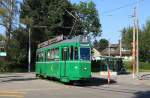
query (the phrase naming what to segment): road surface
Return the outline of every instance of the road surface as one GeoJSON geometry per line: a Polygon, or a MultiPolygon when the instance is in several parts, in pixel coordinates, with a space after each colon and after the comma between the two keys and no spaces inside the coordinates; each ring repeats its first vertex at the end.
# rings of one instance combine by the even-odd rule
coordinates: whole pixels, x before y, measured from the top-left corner
{"type": "Polygon", "coordinates": [[[10,73],[6,74],[0,74],[0,98],[150,98],[150,80],[140,80],[139,82],[132,80],[134,79],[128,78],[132,75],[121,75],[116,78],[115,77],[112,83],[108,85],[107,83],[107,79],[99,78],[99,74],[93,74],[93,78],[83,83],[78,84],[78,86],[68,85],[62,83],[57,81],[53,81],[46,79],[36,79],[34,73],[10,73]]]}

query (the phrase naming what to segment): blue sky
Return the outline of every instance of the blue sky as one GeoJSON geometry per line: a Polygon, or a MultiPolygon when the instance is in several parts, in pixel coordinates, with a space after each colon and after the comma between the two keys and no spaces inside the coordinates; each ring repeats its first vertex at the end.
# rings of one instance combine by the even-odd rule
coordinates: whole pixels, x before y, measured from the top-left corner
{"type": "MultiPolygon", "coordinates": [[[[120,30],[124,27],[132,26],[132,20],[131,16],[133,12],[133,8],[134,8],[136,4],[134,5],[132,5],[137,0],[93,0],[91,1],[95,2],[97,10],[98,10],[99,15],[101,24],[102,24],[102,36],[98,39],[103,38],[105,38],[111,42],[112,43],[117,43],[119,39],[121,36],[120,30]],[[119,10],[113,11],[110,10],[115,9],[121,7],[125,5],[129,5],[131,4],[131,6],[126,7],[119,10]]],[[[139,24],[141,28],[145,23],[148,18],[150,18],[150,12],[147,10],[150,10],[150,0],[142,0],[139,4],[139,24]]],[[[69,0],[74,3],[79,3],[80,0],[69,0]]],[[[88,1],[86,0],[81,0],[84,1],[88,1]]]]}
{"type": "MultiPolygon", "coordinates": [[[[119,39],[121,36],[120,30],[124,27],[132,26],[132,20],[131,16],[133,12],[133,9],[135,5],[133,5],[120,9],[121,10],[112,11],[110,10],[115,9],[121,7],[125,5],[131,4],[137,1],[135,0],[93,0],[91,1],[95,2],[97,10],[98,10],[99,15],[101,24],[102,24],[102,36],[99,38],[98,39],[102,38],[106,38],[108,40],[112,43],[117,43],[119,39]]],[[[141,0],[141,1],[139,5],[139,24],[141,28],[145,23],[148,18],[150,19],[150,12],[148,11],[150,8],[150,0],[141,0]]],[[[80,0],[69,0],[73,3],[79,3],[80,0]]],[[[0,33],[3,33],[4,35],[4,29],[0,27],[0,33]]],[[[82,1],[86,1],[88,0],[84,0],[82,1]]]]}

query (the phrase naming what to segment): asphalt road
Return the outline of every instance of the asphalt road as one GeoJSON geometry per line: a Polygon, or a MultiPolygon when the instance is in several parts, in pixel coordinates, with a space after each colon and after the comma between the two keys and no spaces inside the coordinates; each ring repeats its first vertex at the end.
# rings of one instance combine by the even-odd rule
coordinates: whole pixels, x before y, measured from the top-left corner
{"type": "Polygon", "coordinates": [[[0,74],[0,98],[150,98],[150,84],[149,86],[150,80],[148,80],[145,82],[141,81],[137,83],[132,83],[134,82],[130,79],[124,79],[130,75],[123,76],[125,75],[119,76],[119,78],[118,79],[114,79],[114,81],[110,84],[108,85],[106,79],[101,78],[100,79],[98,75],[93,75],[96,77],[94,77],[90,80],[83,83],[78,84],[78,86],[68,85],[66,85],[57,81],[53,81],[46,79],[36,79],[34,73],[13,73],[9,74],[0,74]]]}

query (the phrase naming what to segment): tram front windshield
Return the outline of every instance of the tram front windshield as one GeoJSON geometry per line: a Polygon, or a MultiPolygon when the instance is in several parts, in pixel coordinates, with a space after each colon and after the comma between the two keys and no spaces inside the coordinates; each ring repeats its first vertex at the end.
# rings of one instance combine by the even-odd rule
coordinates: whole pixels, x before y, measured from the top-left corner
{"type": "Polygon", "coordinates": [[[84,48],[86,47],[82,48],[84,47],[80,48],[80,60],[90,60],[90,48],[84,48]]]}

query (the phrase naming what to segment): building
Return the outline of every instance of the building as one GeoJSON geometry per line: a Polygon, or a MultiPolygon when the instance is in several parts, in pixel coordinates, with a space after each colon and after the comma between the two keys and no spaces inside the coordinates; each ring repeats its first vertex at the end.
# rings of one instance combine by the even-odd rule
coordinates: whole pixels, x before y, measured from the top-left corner
{"type": "Polygon", "coordinates": [[[132,59],[132,54],[131,50],[128,49],[124,46],[126,45],[122,45],[120,48],[120,44],[110,44],[107,48],[102,51],[101,50],[101,55],[106,56],[118,57],[122,57],[124,61],[131,61],[132,59]]]}
{"type": "Polygon", "coordinates": [[[6,42],[4,41],[0,41],[0,61],[1,61],[5,60],[6,54],[7,56],[5,49],[6,42]]]}
{"type": "Polygon", "coordinates": [[[94,60],[100,57],[101,55],[101,54],[97,49],[93,48],[92,51],[93,52],[92,56],[92,60],[94,60]]]}

